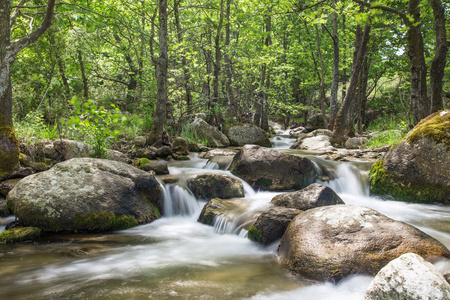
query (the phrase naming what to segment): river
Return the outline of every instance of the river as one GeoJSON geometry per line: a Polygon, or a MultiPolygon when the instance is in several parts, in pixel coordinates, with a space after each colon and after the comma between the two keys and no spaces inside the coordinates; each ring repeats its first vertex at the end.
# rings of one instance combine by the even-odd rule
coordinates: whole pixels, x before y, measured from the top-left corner
{"type": "MultiPolygon", "coordinates": [[[[228,222],[221,220],[214,227],[198,223],[197,219],[204,204],[196,199],[185,186],[185,179],[192,174],[214,172],[232,175],[217,164],[193,156],[191,161],[174,163],[169,167],[171,174],[180,177],[180,185],[165,185],[165,215],[153,223],[118,232],[103,234],[74,234],[45,236],[35,242],[0,245],[0,299],[223,299],[347,299],[362,299],[365,290],[372,278],[368,276],[352,276],[335,285],[331,283],[319,283],[299,278],[279,266],[276,255],[277,243],[268,247],[263,247],[246,239],[246,230],[241,227],[242,222],[228,222]]],[[[314,157],[316,164],[326,163],[337,171],[338,178],[326,184],[333,188],[346,203],[370,207],[392,218],[415,226],[437,239],[450,249],[450,206],[411,204],[368,196],[367,180],[368,162],[359,164],[326,162],[314,157]]],[[[262,210],[277,193],[256,191],[245,184],[245,198],[252,203],[250,210],[262,210]]],[[[274,147],[285,150],[292,141],[282,137],[274,147]]]]}

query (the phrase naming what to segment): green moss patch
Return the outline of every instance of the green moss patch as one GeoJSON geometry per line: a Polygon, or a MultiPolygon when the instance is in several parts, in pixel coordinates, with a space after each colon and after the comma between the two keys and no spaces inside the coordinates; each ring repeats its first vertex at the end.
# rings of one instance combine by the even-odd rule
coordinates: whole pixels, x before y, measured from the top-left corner
{"type": "Polygon", "coordinates": [[[248,234],[248,238],[253,241],[256,242],[261,242],[262,232],[262,230],[257,228],[253,225],[249,228],[248,234]]]}
{"type": "Polygon", "coordinates": [[[256,183],[257,186],[262,187],[266,189],[268,189],[272,186],[272,182],[273,183],[271,179],[263,178],[261,178],[257,180],[256,183]]]}
{"type": "Polygon", "coordinates": [[[116,216],[113,212],[97,211],[93,212],[79,214],[74,217],[74,225],[75,229],[79,230],[88,231],[106,231],[123,230],[129,228],[134,227],[138,225],[138,223],[134,216],[128,215],[116,216]]]}
{"type": "Polygon", "coordinates": [[[0,180],[6,178],[17,166],[19,162],[19,152],[18,141],[15,135],[14,130],[12,126],[4,126],[0,128],[0,180]]]}
{"type": "Polygon", "coordinates": [[[151,163],[151,161],[147,158],[141,158],[136,162],[136,166],[141,169],[144,169],[145,165],[151,163]]]}
{"type": "Polygon", "coordinates": [[[422,138],[429,138],[433,139],[437,143],[442,143],[446,145],[446,150],[449,151],[450,149],[450,110],[438,112],[426,118],[421,121],[405,136],[404,140],[412,144],[422,138]]]}
{"type": "Polygon", "coordinates": [[[41,234],[41,230],[40,228],[32,227],[16,227],[11,229],[10,229],[0,233],[0,243],[10,243],[26,241],[33,240],[37,239],[40,235],[41,234]]]}
{"type": "Polygon", "coordinates": [[[35,210],[26,206],[16,206],[12,207],[9,203],[8,205],[13,212],[19,219],[21,225],[26,226],[32,226],[41,228],[43,231],[52,232],[58,232],[63,230],[62,225],[58,222],[52,218],[46,216],[40,211],[35,210]]]}

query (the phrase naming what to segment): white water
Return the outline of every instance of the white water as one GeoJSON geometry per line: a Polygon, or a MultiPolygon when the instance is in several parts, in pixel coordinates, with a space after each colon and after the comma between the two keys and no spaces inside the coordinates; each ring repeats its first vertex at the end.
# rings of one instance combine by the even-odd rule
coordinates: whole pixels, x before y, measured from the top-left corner
{"type": "MultiPolygon", "coordinates": [[[[183,168],[170,167],[171,174],[180,177],[180,185],[166,185],[164,189],[164,217],[150,224],[119,232],[112,235],[89,236],[83,239],[76,236],[68,241],[44,243],[27,248],[27,244],[0,248],[1,275],[0,299],[227,299],[316,299],[361,299],[372,277],[366,276],[353,276],[342,281],[337,285],[330,283],[314,283],[297,278],[279,267],[276,262],[276,244],[266,248],[249,241],[245,236],[247,232],[243,227],[249,215],[256,211],[264,209],[277,193],[255,191],[245,182],[245,199],[250,202],[248,211],[231,222],[223,218],[218,218],[213,227],[196,222],[204,203],[197,201],[186,186],[186,178],[201,173],[210,172],[231,175],[228,171],[214,169],[204,161],[195,157],[191,162],[183,162],[183,168]],[[60,257],[68,249],[80,249],[90,254],[79,258],[60,257]]],[[[351,164],[343,163],[337,169],[338,178],[327,184],[339,194],[345,203],[371,207],[390,217],[415,225],[450,248],[450,223],[448,219],[450,207],[431,205],[411,204],[369,197],[367,189],[361,182],[362,175],[351,164]]]]}

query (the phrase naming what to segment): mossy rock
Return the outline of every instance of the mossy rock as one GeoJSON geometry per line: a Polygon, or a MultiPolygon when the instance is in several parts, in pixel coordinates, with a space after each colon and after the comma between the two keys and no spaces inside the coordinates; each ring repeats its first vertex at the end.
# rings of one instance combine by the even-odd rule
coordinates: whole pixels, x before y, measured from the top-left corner
{"type": "Polygon", "coordinates": [[[138,223],[134,216],[128,215],[117,216],[111,212],[99,211],[79,214],[74,217],[74,226],[76,230],[89,231],[97,231],[95,232],[109,231],[122,230],[137,226],[138,223]]]}
{"type": "Polygon", "coordinates": [[[145,158],[140,158],[136,163],[136,167],[141,168],[139,169],[144,169],[145,165],[146,165],[152,162],[147,158],[143,157],[145,158]]]}
{"type": "Polygon", "coordinates": [[[423,203],[435,203],[450,204],[450,161],[450,109],[432,115],[423,120],[398,143],[389,150],[382,159],[373,164],[370,173],[370,190],[371,194],[391,197],[396,200],[423,203]]]}
{"type": "Polygon", "coordinates": [[[11,229],[10,229],[0,233],[0,243],[12,243],[33,240],[37,239],[40,235],[42,230],[40,228],[34,227],[16,227],[11,229]]]}
{"type": "Polygon", "coordinates": [[[17,139],[15,135],[13,127],[10,125],[5,126],[6,122],[3,116],[0,116],[0,181],[1,181],[8,177],[17,167],[19,163],[19,144],[17,139]]]}

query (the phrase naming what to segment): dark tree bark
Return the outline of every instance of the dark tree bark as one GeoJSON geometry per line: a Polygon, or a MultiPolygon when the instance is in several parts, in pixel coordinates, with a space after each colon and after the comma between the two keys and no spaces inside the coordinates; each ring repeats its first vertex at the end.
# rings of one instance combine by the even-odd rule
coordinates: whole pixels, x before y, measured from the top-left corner
{"type": "Polygon", "coordinates": [[[214,73],[213,84],[213,102],[218,103],[219,101],[219,79],[221,68],[221,56],[222,58],[221,49],[221,45],[220,45],[222,37],[223,14],[223,6],[224,0],[220,0],[220,12],[219,21],[214,41],[215,51],[214,73]]]}
{"type": "Polygon", "coordinates": [[[367,50],[367,46],[370,36],[371,27],[368,21],[365,25],[363,33],[360,24],[357,27],[355,38],[355,48],[353,58],[352,74],[350,80],[347,92],[342,105],[337,115],[334,128],[331,139],[332,144],[341,145],[345,142],[347,134],[353,131],[352,124],[353,126],[353,113],[354,113],[359,77],[367,50]]]}
{"type": "Polygon", "coordinates": [[[316,37],[317,47],[317,54],[319,59],[320,69],[320,71],[316,65],[317,72],[320,80],[319,94],[320,100],[320,108],[324,123],[325,128],[329,127],[328,126],[328,122],[325,109],[325,100],[326,102],[324,75],[325,77],[325,70],[323,57],[321,47],[321,40],[319,28],[318,24],[315,24],[316,37]]]}
{"type": "MultiPolygon", "coordinates": [[[[183,52],[182,54],[181,63],[182,63],[183,75],[183,84],[185,91],[185,98],[187,107],[187,111],[190,111],[191,107],[192,95],[191,97],[190,78],[191,77],[187,66],[187,62],[186,57],[183,52]]],[[[181,0],[175,0],[174,5],[174,10],[175,20],[177,31],[177,38],[179,43],[183,43],[183,32],[181,28],[179,14],[179,7],[181,0]]]]}
{"type": "Polygon", "coordinates": [[[445,24],[445,12],[440,0],[430,0],[434,12],[435,28],[436,38],[435,55],[431,63],[430,70],[431,103],[431,113],[433,113],[443,109],[443,100],[442,81],[443,79],[446,61],[446,57],[448,49],[445,24]]]}
{"type": "MultiPolygon", "coordinates": [[[[237,118],[237,108],[236,97],[235,97],[232,84],[233,80],[233,71],[232,62],[227,48],[227,52],[224,57],[224,61],[226,66],[226,89],[228,97],[228,114],[235,119],[237,118]]],[[[227,0],[226,6],[226,13],[225,17],[226,21],[225,30],[225,45],[226,49],[230,44],[230,14],[231,4],[232,0],[227,0]]]]}
{"type": "Polygon", "coordinates": [[[11,27],[14,23],[17,16],[18,9],[11,16],[11,8],[9,0],[0,1],[0,180],[4,179],[18,164],[19,153],[18,142],[13,128],[12,113],[12,96],[11,73],[12,66],[19,52],[26,47],[37,40],[51,25],[52,19],[54,14],[55,0],[48,0],[44,18],[38,27],[27,35],[20,39],[15,41],[11,41],[11,27]]]}
{"type": "Polygon", "coordinates": [[[333,131],[334,123],[339,108],[338,105],[338,101],[339,75],[339,48],[338,25],[337,14],[335,11],[333,14],[332,24],[333,32],[332,30],[333,48],[333,80],[331,85],[330,104],[330,116],[329,129],[333,131]]]}
{"type": "Polygon", "coordinates": [[[208,30],[206,34],[206,45],[202,45],[202,49],[204,53],[205,59],[206,74],[205,79],[203,83],[202,90],[202,94],[206,100],[208,109],[212,108],[211,107],[211,80],[213,67],[211,66],[213,65],[212,54],[210,47],[212,40],[211,32],[208,28],[208,30]]]}
{"type": "Polygon", "coordinates": [[[153,121],[149,136],[148,143],[153,144],[162,139],[166,114],[166,106],[168,98],[167,91],[167,80],[168,58],[168,42],[167,19],[168,15],[167,10],[167,0],[159,0],[159,57],[154,61],[156,70],[157,92],[156,107],[153,116],[153,121]]]}

